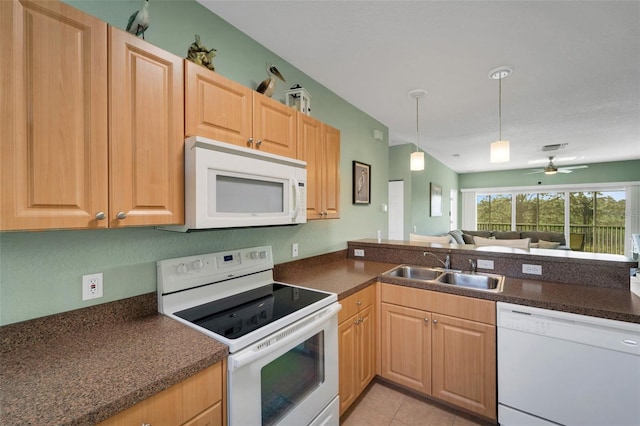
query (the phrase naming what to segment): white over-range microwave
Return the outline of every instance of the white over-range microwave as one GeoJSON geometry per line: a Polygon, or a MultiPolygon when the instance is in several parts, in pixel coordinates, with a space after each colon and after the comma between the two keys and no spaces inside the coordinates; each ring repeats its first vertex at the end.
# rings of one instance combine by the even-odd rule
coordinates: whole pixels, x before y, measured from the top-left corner
{"type": "Polygon", "coordinates": [[[185,225],[160,227],[166,230],[183,231],[222,228],[306,224],[306,162],[200,137],[190,137],[185,140],[185,225]]]}

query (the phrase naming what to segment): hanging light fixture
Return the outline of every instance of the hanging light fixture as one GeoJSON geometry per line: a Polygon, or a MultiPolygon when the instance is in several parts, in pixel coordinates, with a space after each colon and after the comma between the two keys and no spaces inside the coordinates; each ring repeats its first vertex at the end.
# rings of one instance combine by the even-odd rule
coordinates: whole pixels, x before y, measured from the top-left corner
{"type": "Polygon", "coordinates": [[[510,141],[502,139],[501,128],[501,84],[502,80],[510,75],[513,71],[513,67],[503,66],[490,71],[489,76],[492,79],[499,81],[499,140],[490,144],[490,163],[501,163],[509,161],[510,153],[510,141]]]}
{"type": "Polygon", "coordinates": [[[424,152],[420,151],[419,148],[419,100],[427,94],[427,91],[423,89],[416,89],[409,92],[409,96],[416,100],[416,151],[411,153],[410,160],[410,171],[420,171],[424,170],[425,166],[425,161],[424,152]]]}

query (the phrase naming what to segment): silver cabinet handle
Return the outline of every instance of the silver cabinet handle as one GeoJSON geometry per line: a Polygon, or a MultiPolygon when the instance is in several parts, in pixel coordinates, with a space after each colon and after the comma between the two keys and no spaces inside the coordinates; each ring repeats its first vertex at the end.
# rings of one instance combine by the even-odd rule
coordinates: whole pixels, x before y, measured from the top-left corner
{"type": "Polygon", "coordinates": [[[362,302],[361,301],[357,301],[356,304],[357,306],[361,306],[362,304],[362,302]]]}
{"type": "Polygon", "coordinates": [[[424,320],[426,324],[427,323],[428,325],[429,321],[429,318],[425,318],[424,320]]]}
{"type": "Polygon", "coordinates": [[[252,146],[254,141],[253,138],[250,137],[247,141],[247,145],[250,146],[252,146]]]}
{"type": "Polygon", "coordinates": [[[121,219],[121,220],[126,218],[127,216],[125,212],[121,211],[117,213],[116,216],[117,219],[121,219]]]}
{"type": "Polygon", "coordinates": [[[98,220],[103,220],[107,217],[106,216],[105,212],[101,211],[96,213],[95,218],[98,220]]]}
{"type": "Polygon", "coordinates": [[[262,140],[258,140],[256,144],[258,147],[261,146],[262,142],[262,140]]]}
{"type": "Polygon", "coordinates": [[[439,322],[435,319],[433,319],[433,323],[436,324],[439,322]]]}

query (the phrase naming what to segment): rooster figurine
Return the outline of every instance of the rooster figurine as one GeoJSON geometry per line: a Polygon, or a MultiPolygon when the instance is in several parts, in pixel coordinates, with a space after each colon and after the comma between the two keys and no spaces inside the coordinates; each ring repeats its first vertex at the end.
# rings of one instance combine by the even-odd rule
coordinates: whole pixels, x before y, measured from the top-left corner
{"type": "Polygon", "coordinates": [[[276,77],[284,82],[286,81],[279,71],[274,65],[267,63],[266,68],[268,78],[261,82],[256,91],[263,94],[268,97],[272,96],[275,90],[276,86],[276,77]]]}
{"type": "Polygon", "coordinates": [[[126,31],[139,37],[141,34],[143,39],[145,38],[144,35],[149,26],[150,21],[149,12],[149,0],[143,0],[143,4],[142,9],[135,12],[131,15],[129,19],[127,24],[126,31]]]}

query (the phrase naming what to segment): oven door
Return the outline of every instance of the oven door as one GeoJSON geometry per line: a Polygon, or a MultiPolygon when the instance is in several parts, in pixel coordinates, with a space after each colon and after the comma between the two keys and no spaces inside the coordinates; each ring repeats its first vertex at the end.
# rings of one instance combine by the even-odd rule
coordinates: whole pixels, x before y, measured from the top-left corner
{"type": "Polygon", "coordinates": [[[338,425],[339,415],[337,410],[338,378],[338,337],[337,314],[341,307],[337,302],[230,356],[228,361],[228,402],[229,425],[307,425],[311,424],[338,425]]]}

